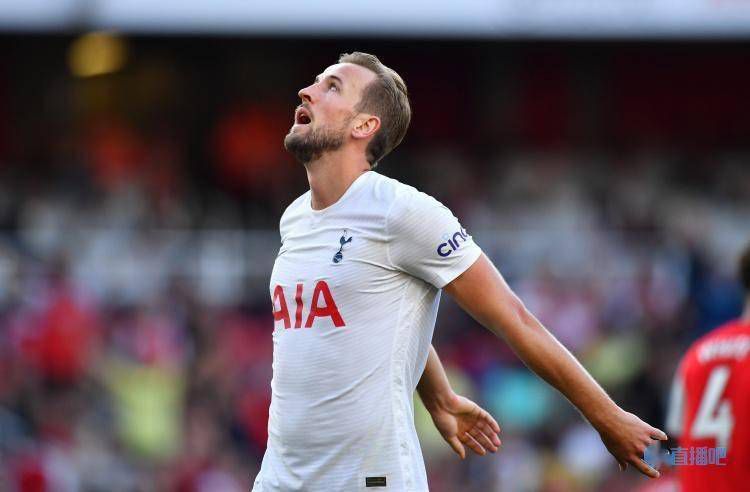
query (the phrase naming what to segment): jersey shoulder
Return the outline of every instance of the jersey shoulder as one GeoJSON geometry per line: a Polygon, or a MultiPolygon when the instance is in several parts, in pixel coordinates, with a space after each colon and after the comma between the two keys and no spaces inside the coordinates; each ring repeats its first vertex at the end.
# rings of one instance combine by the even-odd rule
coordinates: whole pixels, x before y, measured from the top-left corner
{"type": "Polygon", "coordinates": [[[414,187],[401,182],[396,179],[383,175],[374,171],[370,172],[371,177],[369,189],[371,195],[370,197],[374,202],[389,208],[395,203],[421,193],[414,187]]]}
{"type": "Polygon", "coordinates": [[[685,355],[684,361],[687,366],[686,370],[698,367],[704,367],[714,361],[729,359],[750,361],[750,323],[740,320],[733,320],[718,327],[696,340],[689,348],[685,355]]]}
{"type": "Polygon", "coordinates": [[[691,345],[688,352],[694,352],[698,351],[703,347],[714,342],[723,340],[727,338],[750,336],[750,323],[739,320],[733,320],[721,325],[702,336],[691,345]]]}
{"type": "Polygon", "coordinates": [[[396,222],[410,216],[421,215],[424,221],[432,218],[431,213],[438,209],[448,210],[443,204],[433,197],[421,191],[410,185],[405,184],[395,179],[381,175],[373,172],[376,176],[372,189],[374,198],[385,206],[388,222],[396,222]]]}

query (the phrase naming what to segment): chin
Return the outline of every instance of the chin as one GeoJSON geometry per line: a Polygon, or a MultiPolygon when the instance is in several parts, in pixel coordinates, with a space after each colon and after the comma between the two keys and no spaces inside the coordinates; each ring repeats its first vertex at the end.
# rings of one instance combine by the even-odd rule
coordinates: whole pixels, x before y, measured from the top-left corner
{"type": "Polygon", "coordinates": [[[292,128],[289,132],[284,139],[284,147],[288,150],[298,147],[305,140],[303,136],[296,129],[292,128]]]}

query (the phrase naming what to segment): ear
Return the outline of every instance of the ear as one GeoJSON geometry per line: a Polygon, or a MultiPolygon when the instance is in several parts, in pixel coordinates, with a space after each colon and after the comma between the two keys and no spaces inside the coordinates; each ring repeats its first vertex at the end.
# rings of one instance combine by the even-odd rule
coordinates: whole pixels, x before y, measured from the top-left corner
{"type": "Polygon", "coordinates": [[[370,137],[376,133],[382,124],[378,116],[362,113],[355,118],[354,122],[354,126],[352,130],[352,137],[356,139],[362,139],[370,137]]]}

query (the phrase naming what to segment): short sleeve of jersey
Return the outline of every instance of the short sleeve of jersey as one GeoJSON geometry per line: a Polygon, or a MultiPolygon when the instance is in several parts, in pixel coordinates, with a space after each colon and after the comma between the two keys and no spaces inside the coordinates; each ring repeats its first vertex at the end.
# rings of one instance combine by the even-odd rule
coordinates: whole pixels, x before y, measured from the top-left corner
{"type": "Polygon", "coordinates": [[[421,279],[438,288],[442,288],[456,278],[477,260],[481,253],[480,248],[447,207],[428,195],[412,189],[397,198],[388,214],[387,225],[389,236],[388,248],[390,261],[395,268],[421,279]]]}

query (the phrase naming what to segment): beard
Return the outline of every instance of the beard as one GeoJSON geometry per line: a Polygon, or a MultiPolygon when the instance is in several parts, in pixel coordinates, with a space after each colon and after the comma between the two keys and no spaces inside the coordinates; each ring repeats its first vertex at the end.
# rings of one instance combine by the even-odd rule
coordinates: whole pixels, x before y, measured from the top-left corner
{"type": "Polygon", "coordinates": [[[306,164],[320,158],[325,152],[337,150],[343,145],[347,126],[350,120],[344,123],[340,129],[331,129],[327,128],[311,129],[308,132],[301,134],[291,132],[286,135],[284,141],[284,148],[293,155],[298,162],[306,164]]]}

